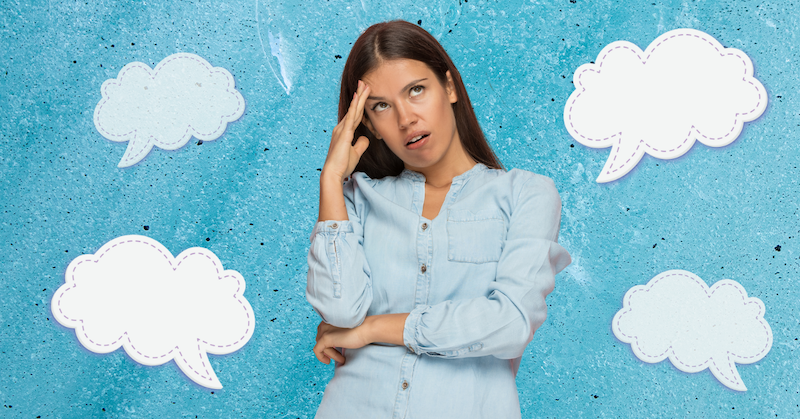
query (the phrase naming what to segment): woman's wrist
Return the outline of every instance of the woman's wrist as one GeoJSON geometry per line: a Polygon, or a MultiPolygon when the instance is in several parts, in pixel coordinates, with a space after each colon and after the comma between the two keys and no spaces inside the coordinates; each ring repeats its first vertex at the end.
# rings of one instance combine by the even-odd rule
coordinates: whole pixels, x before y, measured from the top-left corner
{"type": "Polygon", "coordinates": [[[320,175],[320,180],[321,184],[324,183],[332,183],[341,185],[344,181],[345,176],[341,173],[323,166],[320,175]]]}
{"type": "Polygon", "coordinates": [[[405,323],[408,313],[397,313],[395,314],[388,314],[369,316],[365,319],[361,326],[363,329],[363,339],[370,343],[378,342],[383,343],[399,345],[404,345],[403,334],[405,323]]]}
{"type": "Polygon", "coordinates": [[[320,204],[318,221],[335,220],[348,220],[347,212],[343,195],[343,186],[341,180],[337,180],[337,175],[327,172],[323,169],[320,179],[320,204]]]}

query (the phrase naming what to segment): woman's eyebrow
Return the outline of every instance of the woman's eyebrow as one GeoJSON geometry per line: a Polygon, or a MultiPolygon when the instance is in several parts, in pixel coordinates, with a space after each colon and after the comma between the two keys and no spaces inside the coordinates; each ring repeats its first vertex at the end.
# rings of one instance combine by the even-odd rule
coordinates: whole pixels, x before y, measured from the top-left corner
{"type": "MultiPolygon", "coordinates": [[[[406,91],[419,82],[427,80],[427,78],[421,78],[423,79],[419,79],[412,81],[405,86],[401,89],[401,93],[406,91]]],[[[385,100],[385,98],[383,97],[374,96],[370,96],[369,95],[368,100],[385,100]]]]}

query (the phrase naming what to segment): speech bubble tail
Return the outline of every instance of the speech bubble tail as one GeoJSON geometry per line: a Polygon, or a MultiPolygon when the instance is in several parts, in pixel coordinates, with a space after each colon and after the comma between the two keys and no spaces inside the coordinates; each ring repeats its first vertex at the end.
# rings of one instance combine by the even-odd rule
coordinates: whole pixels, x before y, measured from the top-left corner
{"type": "Polygon", "coordinates": [[[149,153],[153,146],[152,142],[148,140],[142,140],[135,136],[129,142],[126,150],[118,165],[119,168],[128,167],[137,163],[145,157],[149,153]]]}
{"type": "Polygon", "coordinates": [[[175,358],[176,363],[181,370],[193,381],[205,387],[213,389],[222,389],[222,384],[218,379],[210,363],[205,350],[200,345],[199,341],[193,344],[182,345],[178,347],[178,352],[175,358]]]}
{"type": "Polygon", "coordinates": [[[717,357],[713,358],[709,368],[713,375],[724,385],[736,391],[747,391],[747,389],[737,370],[735,363],[730,358],[729,354],[726,354],[723,361],[719,362],[717,357]]]}
{"type": "Polygon", "coordinates": [[[602,183],[610,182],[620,178],[632,170],[641,159],[644,154],[643,141],[633,141],[627,140],[620,136],[614,142],[612,146],[611,152],[600,174],[595,182],[602,183]]]}

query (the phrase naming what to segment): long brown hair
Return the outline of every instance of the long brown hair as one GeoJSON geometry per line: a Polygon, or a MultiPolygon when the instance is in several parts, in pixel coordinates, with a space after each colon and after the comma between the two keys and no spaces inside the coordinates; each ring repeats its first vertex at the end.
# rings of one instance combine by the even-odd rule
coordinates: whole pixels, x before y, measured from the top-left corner
{"type": "MultiPolygon", "coordinates": [[[[358,81],[367,73],[378,67],[383,60],[408,59],[419,61],[427,65],[436,75],[442,85],[446,84],[446,71],[450,72],[457,96],[457,102],[452,105],[455,117],[457,130],[464,149],[474,160],[494,169],[504,169],[486,140],[475,114],[460,75],[452,61],[438,41],[426,31],[418,26],[402,20],[397,20],[372,25],[362,33],[353,46],[344,67],[341,84],[338,115],[339,121],[345,116],[357,87],[358,81]]],[[[377,139],[363,123],[355,130],[355,138],[366,136],[371,142],[354,170],[366,173],[372,179],[398,175],[404,168],[403,161],[393,153],[384,142],[377,139]]]]}

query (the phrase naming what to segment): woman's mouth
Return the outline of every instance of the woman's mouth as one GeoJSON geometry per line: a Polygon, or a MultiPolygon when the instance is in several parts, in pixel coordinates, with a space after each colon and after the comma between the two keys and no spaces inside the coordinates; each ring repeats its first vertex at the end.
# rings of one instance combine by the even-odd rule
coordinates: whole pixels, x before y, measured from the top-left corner
{"type": "Polygon", "coordinates": [[[426,143],[428,138],[430,134],[420,134],[410,139],[410,140],[406,145],[407,148],[411,149],[415,149],[420,147],[426,143]]]}

